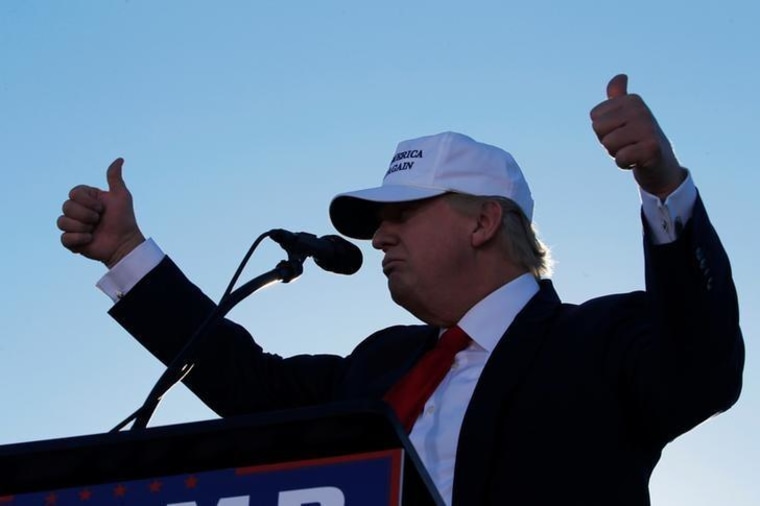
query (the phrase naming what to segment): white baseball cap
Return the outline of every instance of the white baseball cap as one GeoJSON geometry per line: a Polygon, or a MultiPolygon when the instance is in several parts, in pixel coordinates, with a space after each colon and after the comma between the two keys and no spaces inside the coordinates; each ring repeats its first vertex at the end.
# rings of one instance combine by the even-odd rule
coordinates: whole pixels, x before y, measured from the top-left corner
{"type": "Polygon", "coordinates": [[[378,212],[382,204],[413,201],[429,198],[450,192],[480,196],[497,196],[509,198],[519,206],[528,218],[532,221],[533,203],[530,190],[519,166],[509,153],[497,147],[478,142],[467,136],[452,131],[399,142],[380,187],[338,194],[332,201],[329,210],[332,223],[341,234],[358,239],[371,239],[380,223],[378,212]]]}

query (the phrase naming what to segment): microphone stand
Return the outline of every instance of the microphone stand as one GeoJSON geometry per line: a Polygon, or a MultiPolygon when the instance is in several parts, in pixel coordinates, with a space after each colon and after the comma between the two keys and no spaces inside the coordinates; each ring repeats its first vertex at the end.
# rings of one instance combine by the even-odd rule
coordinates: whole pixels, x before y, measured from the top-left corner
{"type": "Polygon", "coordinates": [[[196,353],[205,342],[214,326],[235,306],[249,295],[268,285],[279,282],[287,283],[300,276],[303,271],[303,264],[306,258],[305,253],[288,251],[288,259],[279,262],[275,268],[255,278],[233,291],[231,289],[253,251],[260,241],[270,233],[263,235],[256,241],[238,269],[229,286],[217,305],[195,332],[182,349],[172,361],[151,390],[142,406],[111,430],[110,432],[118,432],[133,420],[135,420],[130,430],[141,430],[146,428],[148,422],[155,411],[163,396],[168,390],[183,379],[192,370],[196,353]]]}

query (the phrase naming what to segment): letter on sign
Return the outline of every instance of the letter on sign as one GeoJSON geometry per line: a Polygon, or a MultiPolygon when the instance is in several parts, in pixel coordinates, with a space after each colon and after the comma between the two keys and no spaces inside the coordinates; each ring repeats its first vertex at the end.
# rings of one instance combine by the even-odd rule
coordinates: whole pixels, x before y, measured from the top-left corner
{"type": "MultiPolygon", "coordinates": [[[[217,506],[249,506],[250,496],[238,496],[236,497],[220,498],[218,502],[217,501],[217,506]]],[[[194,502],[189,502],[175,503],[169,504],[166,506],[197,506],[197,503],[193,501],[194,502]]]]}
{"type": "Polygon", "coordinates": [[[278,506],[302,506],[306,504],[311,505],[316,503],[320,506],[345,506],[345,497],[341,490],[335,487],[317,487],[319,488],[302,489],[279,492],[278,506]]]}

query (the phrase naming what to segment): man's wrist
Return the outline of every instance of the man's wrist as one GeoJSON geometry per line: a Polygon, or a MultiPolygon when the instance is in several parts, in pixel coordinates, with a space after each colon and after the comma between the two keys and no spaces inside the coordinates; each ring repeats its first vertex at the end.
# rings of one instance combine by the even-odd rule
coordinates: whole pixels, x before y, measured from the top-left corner
{"type": "Polygon", "coordinates": [[[144,277],[163,260],[165,254],[151,238],[140,243],[119,260],[96,284],[98,288],[111,298],[114,303],[118,302],[124,296],[144,277]]]}
{"type": "Polygon", "coordinates": [[[693,208],[697,198],[697,191],[688,169],[683,169],[686,177],[677,188],[670,192],[664,200],[657,195],[653,195],[640,187],[640,193],[642,205],[642,211],[649,229],[649,235],[654,244],[663,244],[675,241],[682,227],[691,219],[693,208]]]}

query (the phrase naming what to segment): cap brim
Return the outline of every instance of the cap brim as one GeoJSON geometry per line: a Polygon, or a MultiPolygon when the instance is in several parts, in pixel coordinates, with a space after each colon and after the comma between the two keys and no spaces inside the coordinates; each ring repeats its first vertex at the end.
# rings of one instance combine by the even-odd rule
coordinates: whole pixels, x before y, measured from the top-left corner
{"type": "Polygon", "coordinates": [[[346,236],[357,239],[371,239],[379,225],[379,210],[384,204],[414,201],[429,198],[443,194],[447,190],[404,186],[385,185],[379,187],[340,194],[333,198],[329,208],[330,219],[337,231],[346,236]]]}

